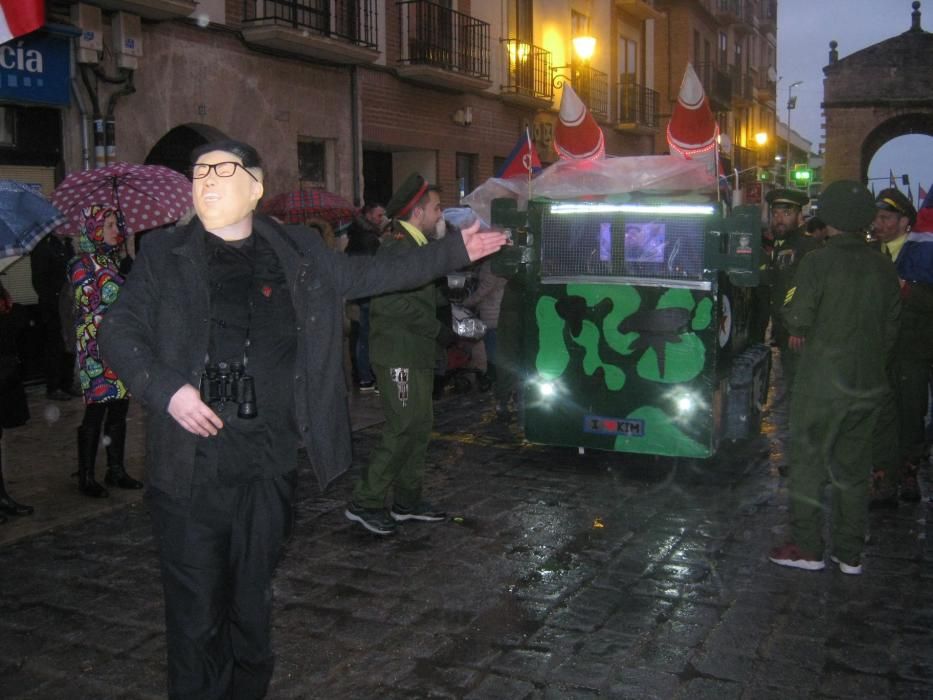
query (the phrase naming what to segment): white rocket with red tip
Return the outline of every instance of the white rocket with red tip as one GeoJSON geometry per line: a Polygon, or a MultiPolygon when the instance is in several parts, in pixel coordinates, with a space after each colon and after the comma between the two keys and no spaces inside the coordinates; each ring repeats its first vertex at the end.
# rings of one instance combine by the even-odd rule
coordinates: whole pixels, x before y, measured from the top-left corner
{"type": "Polygon", "coordinates": [[[560,108],[554,138],[554,144],[559,157],[564,160],[586,160],[603,158],[605,154],[605,144],[603,132],[581,99],[568,83],[564,83],[560,108]]]}
{"type": "Polygon", "coordinates": [[[679,95],[667,128],[667,140],[672,154],[676,154],[688,159],[706,162],[711,173],[716,173],[716,162],[719,128],[700,80],[689,61],[686,68],[679,95]]]}

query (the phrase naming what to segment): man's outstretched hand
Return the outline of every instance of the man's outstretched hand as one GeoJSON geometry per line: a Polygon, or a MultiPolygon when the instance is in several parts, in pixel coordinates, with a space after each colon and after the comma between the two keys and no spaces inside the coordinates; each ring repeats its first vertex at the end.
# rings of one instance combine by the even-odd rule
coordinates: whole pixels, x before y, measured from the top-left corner
{"type": "Polygon", "coordinates": [[[198,389],[189,384],[185,384],[170,399],[167,410],[171,417],[177,421],[185,430],[202,437],[215,436],[223,426],[223,422],[211,408],[202,401],[198,389]]]}
{"type": "Polygon", "coordinates": [[[480,224],[478,218],[473,224],[461,230],[463,241],[471,261],[475,261],[479,259],[487,256],[499,250],[502,246],[506,244],[507,239],[504,233],[497,231],[479,232],[480,224]]]}

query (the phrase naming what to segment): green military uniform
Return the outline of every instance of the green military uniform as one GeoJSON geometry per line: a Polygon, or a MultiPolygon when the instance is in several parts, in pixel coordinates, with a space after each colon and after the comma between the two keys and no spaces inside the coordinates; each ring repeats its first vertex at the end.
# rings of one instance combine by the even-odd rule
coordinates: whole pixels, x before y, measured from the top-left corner
{"type": "Polygon", "coordinates": [[[867,516],[871,437],[881,402],[890,392],[885,360],[892,353],[896,339],[901,305],[897,276],[891,261],[868,248],[858,232],[873,217],[872,198],[861,184],[843,181],[831,184],[822,197],[821,216],[834,229],[850,231],[831,236],[823,249],[807,254],[796,273],[796,290],[782,310],[788,333],[805,339],[791,399],[789,486],[793,540],[801,549],[818,555],[823,550],[821,495],[826,482],[832,483],[832,524],[833,554],[844,562],[859,563],[867,516]]]}
{"type": "MultiPolygon", "coordinates": [[[[821,246],[820,242],[807,234],[802,226],[787,232],[781,239],[775,234],[767,278],[771,288],[772,339],[776,342],[780,350],[785,389],[790,390],[793,386],[799,358],[797,354],[788,350],[787,345],[789,334],[780,310],[794,297],[797,271],[805,255],[821,246]]],[[[777,189],[768,194],[767,201],[772,208],[783,206],[802,208],[808,201],[807,193],[795,190],[777,189]]]]}
{"type": "MultiPolygon", "coordinates": [[[[904,280],[902,290],[903,307],[900,330],[890,372],[894,391],[882,407],[873,443],[873,468],[876,476],[875,495],[883,503],[896,503],[897,489],[905,476],[916,479],[917,466],[922,459],[925,448],[924,420],[928,405],[928,384],[933,358],[933,286],[914,280],[904,280]]],[[[894,187],[880,191],[875,206],[880,210],[892,211],[909,219],[910,227],[915,224],[917,213],[911,201],[894,187]]],[[[889,250],[887,245],[881,244],[881,251],[899,261],[904,248],[902,240],[900,245],[889,250]]],[[[915,500],[920,497],[915,484],[902,492],[902,499],[915,500]]]]}
{"type": "MultiPolygon", "coordinates": [[[[393,491],[395,505],[405,509],[415,508],[421,500],[426,451],[433,426],[432,392],[436,341],[441,325],[436,316],[436,293],[433,282],[416,289],[372,298],[370,313],[370,354],[385,416],[385,424],[381,443],[373,451],[353,494],[353,502],[365,509],[382,509],[389,491],[393,491]]],[[[377,255],[394,255],[420,244],[395,220],[390,235],[384,241],[377,255]]]]}

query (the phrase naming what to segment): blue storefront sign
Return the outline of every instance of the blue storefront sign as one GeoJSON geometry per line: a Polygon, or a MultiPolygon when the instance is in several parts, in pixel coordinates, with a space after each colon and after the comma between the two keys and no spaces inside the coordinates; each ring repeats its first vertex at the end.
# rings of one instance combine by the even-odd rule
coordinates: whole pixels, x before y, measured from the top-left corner
{"type": "Polygon", "coordinates": [[[69,104],[70,52],[70,40],[62,36],[45,34],[38,32],[0,44],[0,101],[65,106],[69,104]]]}

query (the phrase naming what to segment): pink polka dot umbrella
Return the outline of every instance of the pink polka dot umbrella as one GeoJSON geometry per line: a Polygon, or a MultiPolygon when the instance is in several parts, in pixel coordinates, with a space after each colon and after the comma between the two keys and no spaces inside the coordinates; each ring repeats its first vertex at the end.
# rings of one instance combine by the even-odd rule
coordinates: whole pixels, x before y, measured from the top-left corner
{"type": "Polygon", "coordinates": [[[52,203],[66,215],[68,221],[59,229],[67,235],[77,236],[83,223],[80,211],[85,207],[97,204],[117,207],[122,210],[126,235],[174,223],[193,206],[190,180],[184,175],[164,166],[115,163],[99,169],[71,172],[50,195],[52,203]]]}

